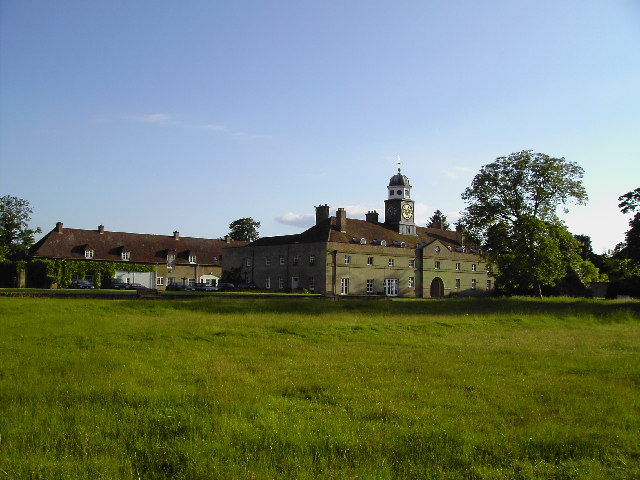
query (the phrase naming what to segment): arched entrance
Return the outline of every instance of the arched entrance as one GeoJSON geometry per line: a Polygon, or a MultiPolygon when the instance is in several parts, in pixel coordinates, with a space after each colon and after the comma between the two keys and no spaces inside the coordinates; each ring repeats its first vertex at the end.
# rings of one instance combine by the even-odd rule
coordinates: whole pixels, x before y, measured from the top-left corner
{"type": "Polygon", "coordinates": [[[444,295],[444,284],[441,278],[437,277],[432,280],[430,287],[430,297],[433,298],[442,298],[444,295]]]}

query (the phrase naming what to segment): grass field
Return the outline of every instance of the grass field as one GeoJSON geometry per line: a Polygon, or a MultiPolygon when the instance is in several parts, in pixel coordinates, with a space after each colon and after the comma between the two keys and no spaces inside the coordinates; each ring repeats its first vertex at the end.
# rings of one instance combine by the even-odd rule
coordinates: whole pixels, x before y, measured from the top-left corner
{"type": "Polygon", "coordinates": [[[457,299],[422,301],[324,301],[317,299],[235,299],[213,298],[176,300],[23,298],[0,298],[0,479],[115,478],[284,478],[591,479],[640,479],[640,301],[500,299],[457,299]]]}

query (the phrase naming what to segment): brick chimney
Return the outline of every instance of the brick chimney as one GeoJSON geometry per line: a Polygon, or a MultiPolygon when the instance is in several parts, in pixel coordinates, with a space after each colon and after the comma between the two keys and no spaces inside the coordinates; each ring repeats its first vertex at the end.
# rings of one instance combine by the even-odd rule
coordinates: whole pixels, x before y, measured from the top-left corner
{"type": "Polygon", "coordinates": [[[329,218],[329,207],[326,203],[325,205],[320,205],[315,207],[316,211],[316,225],[317,225],[326,220],[329,218]]]}
{"type": "Polygon", "coordinates": [[[179,240],[180,236],[178,231],[174,231],[173,234],[175,240],[179,240]]]}
{"type": "Polygon", "coordinates": [[[366,214],[366,221],[370,223],[378,223],[379,219],[379,215],[377,211],[373,210],[375,211],[368,211],[366,214]]]}
{"type": "Polygon", "coordinates": [[[336,225],[337,229],[341,232],[346,233],[346,225],[347,221],[346,214],[346,210],[343,208],[339,208],[336,212],[336,225]]]}
{"type": "Polygon", "coordinates": [[[224,240],[227,244],[229,244],[233,241],[232,240],[231,236],[227,235],[225,235],[224,240]]]}
{"type": "Polygon", "coordinates": [[[61,222],[57,222],[56,224],[55,231],[58,233],[62,233],[63,231],[63,223],[61,222]]]}
{"type": "Polygon", "coordinates": [[[460,225],[456,225],[456,239],[458,243],[459,243],[461,247],[464,247],[464,229],[460,225]]]}
{"type": "Polygon", "coordinates": [[[104,232],[104,225],[99,225],[98,228],[98,232],[99,234],[103,234],[104,232]]]}

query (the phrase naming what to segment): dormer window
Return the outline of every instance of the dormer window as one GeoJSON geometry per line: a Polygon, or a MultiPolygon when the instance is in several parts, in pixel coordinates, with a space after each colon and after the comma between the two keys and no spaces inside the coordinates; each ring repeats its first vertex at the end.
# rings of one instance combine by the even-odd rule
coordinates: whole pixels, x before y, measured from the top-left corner
{"type": "Polygon", "coordinates": [[[189,263],[193,264],[196,263],[196,255],[189,255],[189,258],[188,256],[189,263]]]}
{"type": "Polygon", "coordinates": [[[93,259],[94,257],[94,250],[92,249],[85,249],[85,258],[88,259],[93,259]]]}
{"type": "Polygon", "coordinates": [[[167,257],[167,266],[168,270],[172,270],[175,266],[175,254],[168,254],[167,257]]]}
{"type": "Polygon", "coordinates": [[[125,251],[121,253],[121,259],[124,261],[129,261],[130,259],[130,252],[126,251],[125,251]]]}

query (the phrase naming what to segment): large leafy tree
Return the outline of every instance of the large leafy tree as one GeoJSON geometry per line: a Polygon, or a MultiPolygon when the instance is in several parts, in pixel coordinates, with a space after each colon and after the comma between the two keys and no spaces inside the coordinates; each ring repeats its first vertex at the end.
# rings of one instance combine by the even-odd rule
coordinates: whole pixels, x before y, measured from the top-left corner
{"type": "Polygon", "coordinates": [[[633,191],[627,193],[619,197],[619,207],[623,213],[636,212],[629,222],[630,229],[625,233],[625,242],[620,247],[619,255],[624,258],[640,261],[640,186],[633,191]]]}
{"type": "Polygon", "coordinates": [[[250,217],[246,217],[234,221],[230,223],[229,228],[230,230],[229,235],[233,240],[242,241],[247,241],[252,242],[259,238],[258,228],[261,226],[260,222],[255,221],[250,217]]]}
{"type": "Polygon", "coordinates": [[[436,210],[429,220],[427,224],[428,228],[439,228],[445,230],[450,230],[450,225],[447,220],[446,216],[439,210],[436,210]]]}
{"type": "Polygon", "coordinates": [[[29,248],[34,242],[34,236],[41,232],[41,228],[31,229],[28,228],[31,218],[32,210],[28,201],[12,196],[6,195],[0,198],[0,260],[16,261],[25,260],[29,248]]]}
{"type": "Polygon", "coordinates": [[[470,237],[481,244],[486,255],[489,269],[496,277],[498,285],[507,292],[524,293],[534,291],[541,296],[543,285],[552,285],[565,274],[578,259],[579,245],[556,215],[558,206],[575,202],[579,204],[586,203],[587,195],[582,183],[583,169],[575,163],[528,150],[497,158],[493,163],[482,167],[462,196],[468,205],[460,220],[470,237]]]}

